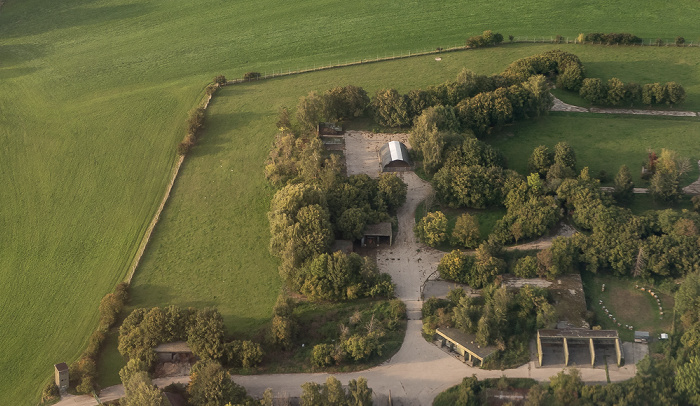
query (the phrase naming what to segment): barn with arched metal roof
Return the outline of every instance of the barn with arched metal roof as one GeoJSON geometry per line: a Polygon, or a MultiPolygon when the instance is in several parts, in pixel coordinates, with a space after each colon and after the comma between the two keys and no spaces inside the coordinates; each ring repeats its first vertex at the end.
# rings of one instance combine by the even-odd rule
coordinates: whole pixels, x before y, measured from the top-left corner
{"type": "Polygon", "coordinates": [[[381,147],[379,152],[382,168],[382,172],[390,172],[412,170],[412,163],[406,146],[402,143],[398,141],[391,141],[381,147]]]}

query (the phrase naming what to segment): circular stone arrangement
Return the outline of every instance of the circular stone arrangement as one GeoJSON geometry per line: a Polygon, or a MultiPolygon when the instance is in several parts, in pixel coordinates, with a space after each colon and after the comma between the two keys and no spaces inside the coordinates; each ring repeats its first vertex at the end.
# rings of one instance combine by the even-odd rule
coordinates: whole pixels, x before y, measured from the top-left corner
{"type": "MultiPolygon", "coordinates": [[[[659,310],[660,319],[663,319],[664,314],[662,305],[659,296],[655,292],[648,288],[642,287],[635,285],[635,289],[641,290],[643,292],[647,292],[656,299],[659,310]]],[[[618,327],[623,327],[622,323],[618,322],[616,318],[610,311],[603,303],[603,300],[599,300],[599,304],[603,310],[607,315],[618,327]]],[[[631,325],[625,324],[624,327],[629,330],[633,330],[635,328],[631,325]]],[[[601,291],[604,292],[605,290],[605,284],[602,284],[601,291]]]]}
{"type": "Polygon", "coordinates": [[[635,285],[635,288],[640,290],[643,292],[647,292],[653,297],[656,299],[657,304],[659,311],[660,319],[663,319],[664,311],[663,313],[663,308],[659,297],[655,292],[648,288],[642,287],[637,286],[639,285],[635,285]]]}

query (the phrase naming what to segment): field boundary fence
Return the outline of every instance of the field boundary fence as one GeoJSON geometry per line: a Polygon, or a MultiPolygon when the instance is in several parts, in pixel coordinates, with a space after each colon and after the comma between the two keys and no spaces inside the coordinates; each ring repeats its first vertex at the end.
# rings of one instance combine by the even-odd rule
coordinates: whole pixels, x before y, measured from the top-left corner
{"type": "MultiPolygon", "coordinates": [[[[320,71],[338,68],[362,65],[374,63],[416,57],[468,50],[473,49],[465,45],[455,45],[447,48],[439,47],[431,50],[427,49],[387,54],[383,56],[378,55],[373,58],[357,58],[349,60],[333,62],[326,64],[321,63],[303,68],[291,68],[257,72],[261,76],[250,78],[239,78],[227,80],[225,85],[230,85],[251,82],[259,80],[276,78],[320,71]]],[[[540,43],[563,44],[598,45],[614,47],[646,46],[661,47],[700,47],[700,42],[690,41],[680,45],[675,44],[676,38],[643,38],[642,44],[624,45],[610,45],[599,42],[587,42],[581,43],[577,41],[577,37],[555,36],[515,36],[512,41],[506,39],[500,46],[505,46],[518,43],[540,43]]]]}

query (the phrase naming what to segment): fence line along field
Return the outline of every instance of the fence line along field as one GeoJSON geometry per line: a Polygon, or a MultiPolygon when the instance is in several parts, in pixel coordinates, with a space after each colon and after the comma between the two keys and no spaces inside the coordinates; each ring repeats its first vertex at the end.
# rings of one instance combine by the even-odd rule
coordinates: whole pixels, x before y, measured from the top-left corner
{"type": "MultiPolygon", "coordinates": [[[[9,1],[0,9],[0,178],[4,184],[0,191],[0,303],[0,366],[4,379],[0,381],[0,392],[16,404],[34,404],[43,382],[49,378],[52,363],[76,360],[97,322],[97,306],[101,297],[123,279],[141,238],[163,194],[175,157],[175,145],[182,138],[187,111],[197,103],[203,86],[218,73],[236,77],[248,71],[273,70],[383,54],[409,49],[428,49],[457,43],[488,28],[516,35],[577,35],[579,31],[627,31],[646,37],[682,35],[690,41],[700,39],[700,27],[696,23],[698,2],[685,0],[670,8],[658,2],[606,2],[599,0],[583,5],[528,1],[513,8],[510,3],[470,2],[401,4],[384,0],[329,4],[317,2],[297,3],[269,0],[252,3],[191,0],[157,0],[146,2],[127,0],[71,0],[56,2],[44,0],[9,1]]],[[[267,115],[253,104],[246,115],[237,116],[235,126],[267,115]]]]}

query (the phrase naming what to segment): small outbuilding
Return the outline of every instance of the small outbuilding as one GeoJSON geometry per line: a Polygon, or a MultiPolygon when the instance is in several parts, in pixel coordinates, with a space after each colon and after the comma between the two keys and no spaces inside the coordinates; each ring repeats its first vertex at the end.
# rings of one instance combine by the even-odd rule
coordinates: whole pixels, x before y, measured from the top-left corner
{"type": "Polygon", "coordinates": [[[68,365],[64,362],[65,363],[54,364],[55,372],[55,383],[59,390],[63,392],[67,390],[69,386],[69,370],[68,365]]]}
{"type": "Polygon", "coordinates": [[[382,172],[389,172],[408,171],[412,169],[412,162],[409,156],[407,147],[402,143],[398,141],[391,141],[381,147],[379,152],[381,163],[381,168],[382,172]]]}
{"type": "Polygon", "coordinates": [[[390,222],[383,222],[378,224],[366,225],[361,242],[362,246],[376,246],[382,243],[389,243],[389,245],[392,245],[393,239],[393,233],[392,226],[390,222]]]}
{"type": "Polygon", "coordinates": [[[482,347],[477,344],[475,336],[464,332],[455,328],[447,328],[436,328],[436,339],[439,340],[441,347],[446,347],[450,350],[460,355],[464,362],[471,366],[482,366],[485,360],[494,353],[496,352],[497,348],[493,346],[482,347]]]}
{"type": "Polygon", "coordinates": [[[187,342],[180,341],[178,342],[174,342],[161,344],[155,347],[154,350],[160,362],[177,362],[186,361],[193,357],[193,354],[187,342]]]}
{"type": "Polygon", "coordinates": [[[337,123],[333,122],[320,122],[317,129],[319,136],[328,135],[342,135],[344,132],[342,126],[337,123]]]}

